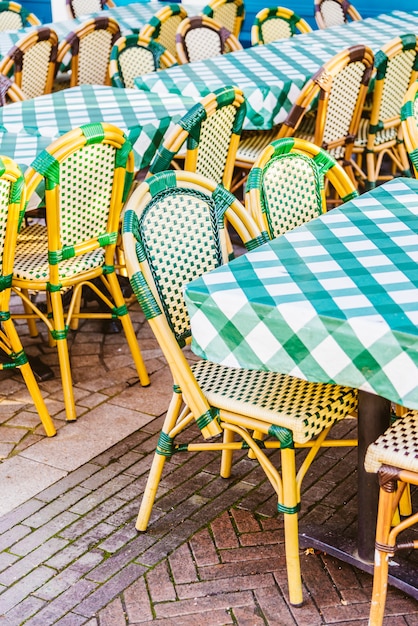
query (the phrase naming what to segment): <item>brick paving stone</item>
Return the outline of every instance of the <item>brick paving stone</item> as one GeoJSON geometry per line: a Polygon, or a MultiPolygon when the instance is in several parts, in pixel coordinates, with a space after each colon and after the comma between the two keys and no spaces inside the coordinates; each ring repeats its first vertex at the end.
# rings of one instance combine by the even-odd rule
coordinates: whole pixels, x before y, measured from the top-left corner
{"type": "Polygon", "coordinates": [[[57,553],[67,545],[66,541],[56,538],[52,538],[24,557],[20,559],[10,566],[7,571],[0,574],[0,583],[7,585],[11,584],[11,582],[20,579],[31,571],[47,561],[50,556],[57,553]]]}
{"type": "Polygon", "coordinates": [[[13,563],[17,561],[19,557],[18,557],[7,552],[2,552],[0,555],[0,572],[4,571],[5,569],[10,567],[13,563]]]}
{"type": "Polygon", "coordinates": [[[231,518],[229,516],[228,511],[223,513],[211,523],[211,528],[217,548],[220,549],[234,548],[239,546],[239,542],[232,524],[231,518]]]}
{"type": "Polygon", "coordinates": [[[10,586],[0,595],[0,604],[2,612],[7,612],[22,601],[33,591],[45,583],[45,581],[53,577],[55,572],[50,568],[40,565],[25,576],[21,577],[18,581],[12,584],[12,577],[9,578],[9,582],[10,586]]]}
{"type": "Polygon", "coordinates": [[[82,515],[88,512],[93,508],[111,496],[115,494],[127,484],[133,481],[133,476],[123,475],[119,475],[108,482],[98,490],[90,493],[83,498],[77,501],[70,509],[70,511],[82,515]]]}
{"type": "Polygon", "coordinates": [[[205,565],[212,565],[220,562],[220,560],[212,538],[207,529],[204,529],[194,535],[190,543],[193,553],[194,558],[198,567],[205,565]]]}
{"type": "Polygon", "coordinates": [[[149,590],[152,603],[174,600],[176,599],[176,590],[170,578],[167,561],[164,561],[159,564],[153,569],[147,573],[146,578],[149,590]]]}
{"type": "Polygon", "coordinates": [[[74,519],[72,523],[67,526],[60,534],[61,537],[68,539],[76,539],[100,522],[105,521],[107,522],[110,514],[115,512],[125,504],[124,501],[116,497],[112,497],[86,513],[83,517],[80,518],[79,514],[73,514],[74,519]]]}
{"type": "Polygon", "coordinates": [[[73,612],[68,612],[65,616],[54,623],[54,626],[98,626],[98,623],[96,619],[88,620],[87,622],[85,617],[78,615],[73,612]]]}
{"type": "Polygon", "coordinates": [[[214,589],[218,593],[222,593],[240,591],[253,590],[264,587],[269,587],[274,585],[274,580],[271,574],[255,574],[257,575],[240,576],[236,576],[232,578],[218,578],[215,583],[213,580],[186,584],[176,584],[177,596],[181,599],[194,598],[208,596],[214,593],[214,589]]]}
{"type": "Polygon", "coordinates": [[[189,544],[184,544],[172,553],[169,558],[169,561],[173,577],[176,585],[183,583],[187,583],[197,581],[198,577],[197,576],[196,565],[191,552],[189,544]]]}
{"type": "Polygon", "coordinates": [[[272,585],[268,587],[263,587],[256,589],[254,593],[258,604],[266,620],[267,624],[280,624],[280,626],[294,626],[296,622],[289,609],[287,602],[276,585],[272,585]]]}
{"type": "Polygon", "coordinates": [[[21,522],[44,506],[43,502],[40,501],[34,498],[32,498],[20,506],[8,513],[2,516],[0,520],[0,534],[9,530],[13,526],[21,522]]]}
{"type": "Polygon", "coordinates": [[[0,552],[8,548],[12,545],[16,543],[22,538],[31,532],[29,528],[25,526],[18,524],[7,531],[0,535],[0,552]]]}
{"type": "Polygon", "coordinates": [[[202,579],[207,580],[240,576],[272,572],[285,567],[285,558],[283,553],[280,558],[272,560],[273,559],[263,559],[246,562],[242,561],[226,564],[222,563],[214,566],[206,566],[199,569],[202,579]]]}
{"type": "Polygon", "coordinates": [[[96,526],[88,532],[72,543],[65,542],[68,544],[61,549],[58,553],[46,561],[47,565],[54,568],[59,571],[64,568],[84,554],[95,547],[98,543],[114,531],[114,527],[103,523],[96,526]]]}
{"type": "Polygon", "coordinates": [[[141,577],[131,585],[123,592],[127,616],[130,623],[145,622],[153,619],[153,615],[149,596],[144,577],[141,577]]]}
{"type": "Polygon", "coordinates": [[[246,591],[244,592],[238,592],[214,594],[206,597],[193,600],[181,600],[173,602],[167,602],[154,605],[155,612],[157,618],[162,617],[175,617],[188,614],[192,614],[196,615],[196,619],[199,623],[199,615],[200,613],[218,609],[232,609],[236,607],[253,605],[253,597],[251,592],[246,591]]]}
{"type": "Polygon", "coordinates": [[[48,522],[52,518],[64,511],[68,511],[75,502],[85,497],[87,493],[86,490],[77,486],[67,491],[59,497],[47,504],[42,503],[43,508],[32,515],[31,515],[24,520],[25,524],[31,527],[36,528],[48,522]]]}
{"type": "Polygon", "coordinates": [[[96,585],[90,581],[84,580],[79,580],[68,589],[55,599],[51,601],[33,617],[26,622],[27,626],[44,626],[47,624],[52,624],[62,617],[77,605],[96,588],[96,585]]]}
{"type": "Polygon", "coordinates": [[[143,553],[151,543],[155,543],[155,538],[151,537],[151,536],[139,535],[116,553],[111,555],[100,563],[97,567],[93,568],[88,574],[88,578],[97,582],[103,582],[107,580],[116,573],[128,566],[131,562],[135,560],[140,562],[143,553]]]}
{"type": "Polygon", "coordinates": [[[116,598],[106,607],[100,612],[100,626],[126,626],[125,613],[120,598],[116,598]]]}
{"type": "Polygon", "coordinates": [[[279,545],[272,545],[274,544],[265,546],[260,545],[253,547],[241,547],[236,549],[222,550],[222,563],[246,562],[255,561],[271,558],[274,561],[279,560],[283,553],[283,547],[279,545]]]}
{"type": "Polygon", "coordinates": [[[234,608],[233,612],[238,624],[241,626],[265,626],[265,621],[260,614],[260,610],[254,603],[253,607],[240,607],[234,608]]]}
{"type": "Polygon", "coordinates": [[[82,466],[69,473],[69,474],[41,492],[37,494],[36,498],[45,502],[50,502],[65,493],[70,489],[81,483],[94,473],[99,471],[100,468],[94,463],[87,463],[82,466]]]}
{"type": "Polygon", "coordinates": [[[40,599],[33,596],[28,596],[22,601],[5,614],[5,620],[8,620],[4,625],[0,618],[0,622],[1,626],[15,626],[22,623],[30,617],[39,611],[45,606],[45,602],[40,599]]]}
{"type": "Polygon", "coordinates": [[[62,533],[62,529],[64,529],[79,517],[67,511],[65,511],[41,527],[37,529],[23,539],[13,544],[10,548],[11,553],[21,556],[26,555],[38,546],[59,533],[61,538],[65,538],[62,533]]]}

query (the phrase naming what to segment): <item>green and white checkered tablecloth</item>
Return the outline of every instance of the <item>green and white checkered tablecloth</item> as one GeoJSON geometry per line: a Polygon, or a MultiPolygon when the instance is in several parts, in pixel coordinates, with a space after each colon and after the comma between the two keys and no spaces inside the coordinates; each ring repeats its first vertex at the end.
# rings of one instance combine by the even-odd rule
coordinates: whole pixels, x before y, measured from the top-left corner
{"type": "Polygon", "coordinates": [[[186,287],[186,300],[191,318],[192,348],[199,356],[227,366],[277,371],[315,382],[335,383],[368,391],[408,407],[418,409],[418,180],[402,178],[393,180],[215,270],[192,282],[186,287]]]}
{"type": "Polygon", "coordinates": [[[196,101],[211,91],[225,85],[235,85],[243,89],[247,99],[247,115],[244,124],[244,129],[270,129],[276,124],[283,122],[305,83],[321,66],[339,51],[352,45],[361,44],[370,46],[375,52],[394,37],[410,32],[414,33],[418,32],[418,11],[409,12],[395,11],[389,14],[354,22],[330,29],[320,30],[261,46],[257,46],[217,57],[167,69],[161,72],[144,75],[135,79],[135,86],[139,89],[160,93],[176,93],[191,96],[196,101]]]}

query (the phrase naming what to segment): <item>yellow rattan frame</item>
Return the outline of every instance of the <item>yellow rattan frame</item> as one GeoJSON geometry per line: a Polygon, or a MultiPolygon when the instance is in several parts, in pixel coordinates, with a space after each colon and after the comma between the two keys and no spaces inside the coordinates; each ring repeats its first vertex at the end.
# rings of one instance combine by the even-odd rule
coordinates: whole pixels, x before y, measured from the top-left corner
{"type": "Polygon", "coordinates": [[[237,38],[239,37],[245,17],[245,8],[243,0],[211,0],[202,10],[202,14],[211,18],[226,28],[237,38]]]}
{"type": "Polygon", "coordinates": [[[40,27],[21,38],[3,58],[0,63],[0,73],[6,76],[11,76],[26,98],[31,98],[51,92],[55,75],[58,44],[58,37],[53,29],[46,27],[40,27]]]}
{"type": "Polygon", "coordinates": [[[213,19],[204,15],[199,16],[194,16],[184,19],[179,26],[176,35],[176,44],[177,56],[179,63],[184,64],[198,60],[215,56],[242,49],[242,46],[236,36],[213,19]],[[207,55],[205,52],[205,33],[217,33],[219,40],[219,50],[207,50],[207,55]],[[193,31],[198,31],[199,37],[197,41],[197,55],[193,52],[187,42],[188,34],[193,31]]]}
{"type": "Polygon", "coordinates": [[[116,41],[121,35],[120,28],[118,22],[112,18],[104,16],[92,18],[83,23],[73,32],[69,33],[66,37],[59,45],[56,64],[57,70],[64,61],[67,55],[71,54],[70,67],[70,87],[82,84],[102,84],[109,85],[110,81],[108,68],[111,50],[116,41]],[[94,54],[94,58],[86,58],[80,59],[81,52],[87,40],[93,43],[93,50],[88,50],[94,54]],[[109,33],[109,39],[104,46],[95,39],[95,33],[99,31],[105,31],[109,33]]]}
{"type": "MultiPolygon", "coordinates": [[[[115,7],[115,3],[111,0],[98,0],[94,2],[95,6],[93,8],[93,3],[89,0],[86,10],[82,9],[78,10],[80,8],[73,6],[77,3],[73,0],[66,0],[66,6],[67,12],[70,18],[75,18],[84,15],[97,12],[106,8],[110,8],[115,7]]],[[[83,0],[79,3],[82,4],[83,0]]]]}
{"type": "Polygon", "coordinates": [[[19,3],[13,1],[0,2],[0,31],[13,30],[23,28],[27,26],[40,26],[41,22],[34,13],[30,12],[19,3]],[[8,14],[7,18],[5,14],[8,14]]]}
{"type": "Polygon", "coordinates": [[[24,379],[47,435],[51,436],[55,435],[56,431],[42,396],[31,367],[12,319],[9,306],[11,292],[14,260],[18,230],[24,214],[26,198],[26,190],[23,175],[17,164],[6,156],[0,156],[0,183],[2,199],[0,210],[2,214],[0,222],[3,231],[0,236],[0,349],[9,356],[10,362],[4,364],[0,362],[0,370],[19,369],[24,379]]]}
{"type": "Polygon", "coordinates": [[[256,14],[251,30],[251,45],[261,45],[285,38],[289,38],[298,33],[307,33],[312,31],[310,25],[293,11],[285,7],[278,6],[273,8],[264,8],[256,14]],[[281,25],[280,29],[276,25],[281,25]],[[266,27],[269,32],[266,32],[266,27]]]}
{"type": "Polygon", "coordinates": [[[418,81],[411,84],[405,95],[401,111],[401,124],[403,136],[406,148],[414,170],[415,177],[418,178],[418,81]]]}
{"type": "Polygon", "coordinates": [[[322,13],[322,4],[325,2],[335,4],[338,11],[341,11],[342,18],[340,23],[344,23],[350,21],[358,21],[362,19],[361,15],[351,3],[347,0],[314,0],[314,16],[319,29],[325,29],[330,27],[322,13]]]}
{"type": "Polygon", "coordinates": [[[67,421],[76,419],[76,414],[67,341],[68,330],[75,319],[110,319],[116,317],[121,320],[141,384],[149,385],[149,378],[141,355],[133,326],[115,272],[114,260],[121,213],[132,180],[134,161],[132,146],[120,129],[110,124],[96,122],[70,131],[55,141],[40,154],[25,174],[29,198],[43,180],[45,181],[46,227],[37,224],[24,228],[19,235],[16,251],[13,287],[23,301],[26,313],[15,316],[33,321],[30,326],[32,334],[37,333],[33,320],[40,319],[46,324],[51,337],[57,344],[67,421]],[[65,219],[68,210],[61,199],[71,195],[71,204],[74,205],[73,189],[77,181],[77,158],[86,160],[92,182],[83,184],[88,188],[80,199],[80,205],[72,206],[71,220],[65,219]],[[81,291],[87,284],[108,307],[106,312],[80,311],[81,291]],[[47,316],[28,297],[29,290],[46,293],[48,310],[47,316]],[[67,314],[63,311],[62,295],[70,287],[74,288],[67,314]],[[108,222],[98,235],[94,209],[101,212],[100,222],[108,222]],[[113,162],[106,163],[102,153],[94,150],[102,145],[113,162]],[[91,281],[97,278],[101,279],[108,296],[91,281]],[[63,165],[71,171],[69,178],[64,180],[63,165]],[[28,267],[27,257],[31,255],[38,260],[38,267],[33,260],[28,267]],[[100,193],[94,187],[96,179],[100,179],[100,193]],[[75,233],[73,224],[81,224],[75,233]],[[73,264],[80,263],[70,270],[68,264],[73,264]],[[104,252],[97,258],[94,252],[104,252]],[[108,191],[103,190],[105,181],[108,191]]]}
{"type": "Polygon", "coordinates": [[[180,4],[173,3],[165,6],[157,12],[151,19],[140,31],[140,37],[147,39],[153,39],[164,46],[175,58],[177,58],[176,41],[176,33],[180,24],[188,15],[186,9],[180,4]]]}

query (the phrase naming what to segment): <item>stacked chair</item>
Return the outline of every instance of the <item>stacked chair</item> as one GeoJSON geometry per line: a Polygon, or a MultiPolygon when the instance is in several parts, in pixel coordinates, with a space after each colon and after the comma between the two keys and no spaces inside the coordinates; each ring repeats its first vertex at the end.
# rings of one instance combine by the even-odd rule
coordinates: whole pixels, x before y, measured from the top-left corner
{"type": "Polygon", "coordinates": [[[24,350],[12,319],[9,305],[11,292],[14,260],[18,230],[22,221],[25,209],[26,195],[25,181],[19,168],[9,157],[0,157],[0,355],[0,370],[15,369],[20,370],[47,435],[51,436],[55,435],[56,431],[40,391],[27,356],[24,350]]]}
{"type": "Polygon", "coordinates": [[[352,4],[347,0],[314,0],[314,15],[318,28],[324,29],[343,24],[352,21],[357,21],[362,19],[362,17],[352,4]]]}
{"type": "Polygon", "coordinates": [[[226,28],[237,38],[239,37],[245,17],[245,9],[243,0],[212,0],[201,11],[202,14],[211,18],[226,28]]]}
{"type": "Polygon", "coordinates": [[[414,81],[407,91],[404,98],[401,110],[401,125],[406,149],[408,153],[410,161],[412,165],[415,177],[418,177],[418,81],[414,81]]]}
{"type": "Polygon", "coordinates": [[[289,38],[297,34],[311,32],[311,28],[305,20],[289,9],[284,7],[276,7],[272,8],[265,8],[257,13],[251,30],[251,41],[252,45],[260,45],[269,43],[276,40],[289,38]]]}
{"type": "Polygon", "coordinates": [[[110,54],[109,73],[112,86],[124,88],[134,88],[134,77],[176,65],[176,60],[171,53],[155,40],[148,40],[142,39],[140,35],[133,34],[119,38],[113,46],[110,54]]]}
{"type": "Polygon", "coordinates": [[[376,53],[374,64],[374,83],[371,106],[361,120],[358,134],[355,140],[353,154],[355,158],[353,163],[356,170],[367,189],[375,187],[377,181],[386,180],[397,172],[405,176],[410,176],[410,167],[401,132],[401,109],[404,97],[410,85],[416,81],[418,74],[418,37],[413,34],[406,34],[391,41],[376,53]],[[392,174],[382,174],[382,165],[385,155],[392,161],[392,174]]]}
{"type": "Polygon", "coordinates": [[[186,18],[180,24],[176,34],[176,46],[178,61],[183,64],[217,56],[233,51],[242,49],[242,46],[237,38],[227,29],[211,18],[203,15],[186,18]]]}
{"type": "Polygon", "coordinates": [[[174,57],[177,57],[176,42],[176,33],[180,24],[188,15],[186,10],[179,4],[172,3],[165,6],[157,12],[145,26],[141,30],[139,34],[144,39],[153,39],[164,46],[174,57]]]}
{"type": "Polygon", "coordinates": [[[70,18],[73,18],[92,13],[96,13],[106,8],[110,8],[116,6],[112,0],[66,0],[67,12],[70,18]]]}
{"type": "Polygon", "coordinates": [[[41,22],[34,13],[30,12],[21,5],[13,1],[2,1],[0,4],[0,31],[17,30],[29,26],[37,26],[41,25],[41,22]]]}
{"type": "Polygon", "coordinates": [[[182,291],[188,282],[228,260],[228,248],[224,222],[230,222],[249,250],[257,246],[265,240],[251,216],[234,196],[224,188],[195,173],[180,171],[166,171],[155,175],[143,182],[132,194],[125,207],[123,236],[127,267],[133,289],[167,360],[173,376],[173,395],[162,429],[137,520],[137,530],[146,530],[166,460],[177,452],[222,451],[221,475],[226,478],[230,476],[234,450],[250,450],[260,464],[278,497],[278,510],[284,514],[286,553],[290,603],[300,605],[303,599],[300,571],[298,536],[298,512],[300,505],[300,484],[314,457],[321,447],[332,424],[356,408],[356,393],[352,390],[331,385],[311,384],[299,379],[275,373],[228,368],[205,360],[198,360],[190,366],[181,349],[190,342],[190,325],[182,291]],[[295,448],[300,444],[309,447],[309,453],[296,473],[295,448]],[[267,449],[280,449],[281,475],[267,453],[267,449]],[[202,437],[197,438],[193,424],[198,427],[202,437]],[[262,440],[269,435],[275,440],[262,440]]]}
{"type": "Polygon", "coordinates": [[[6,55],[0,60],[0,74],[11,78],[26,98],[31,98],[52,92],[56,68],[56,63],[58,44],[58,37],[54,30],[47,27],[38,27],[20,39],[6,55]]]}
{"type": "Polygon", "coordinates": [[[25,173],[29,198],[41,183],[45,188],[46,226],[40,223],[30,224],[20,231],[16,248],[13,282],[14,291],[23,299],[24,311],[15,317],[29,320],[31,335],[37,336],[36,320],[42,320],[48,329],[51,343],[57,346],[67,421],[76,420],[76,413],[67,336],[73,322],[82,319],[120,319],[126,336],[141,384],[148,385],[149,381],[129,314],[115,271],[115,252],[122,208],[130,188],[133,174],[134,157],[131,144],[120,129],[109,124],[94,123],[69,131],[40,153],[25,173]],[[105,306],[105,311],[80,310],[84,287],[88,287],[105,306]],[[46,313],[29,297],[29,293],[44,293],[46,299],[46,313]],[[65,313],[63,296],[72,289],[71,300],[65,313]]]}

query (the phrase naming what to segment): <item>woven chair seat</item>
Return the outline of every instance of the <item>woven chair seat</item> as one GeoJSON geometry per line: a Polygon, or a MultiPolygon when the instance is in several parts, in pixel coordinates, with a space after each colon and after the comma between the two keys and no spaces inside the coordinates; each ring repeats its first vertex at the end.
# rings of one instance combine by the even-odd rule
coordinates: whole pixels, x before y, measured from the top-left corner
{"type": "Polygon", "coordinates": [[[287,428],[292,432],[293,440],[297,443],[306,443],[327,428],[350,413],[355,411],[357,406],[357,391],[339,386],[313,383],[278,373],[230,368],[207,361],[201,361],[192,365],[192,370],[205,395],[212,406],[251,417],[256,417],[272,424],[287,428]],[[312,406],[316,408],[315,412],[309,411],[312,406]]]}
{"type": "Polygon", "coordinates": [[[251,166],[257,159],[266,146],[274,140],[277,136],[277,128],[265,131],[244,131],[241,136],[236,159],[238,162],[247,163],[251,166]]]}
{"type": "MultiPolygon", "coordinates": [[[[367,119],[362,119],[360,122],[359,131],[354,143],[355,147],[360,147],[364,148],[367,144],[370,121],[367,119]]],[[[379,145],[383,144],[387,142],[396,140],[397,136],[397,128],[389,128],[376,132],[374,141],[375,145],[379,145]]]]}
{"type": "Polygon", "coordinates": [[[389,465],[401,469],[413,471],[418,473],[418,411],[411,411],[399,418],[373,443],[368,448],[365,459],[365,468],[367,472],[376,473],[382,465],[389,465]]]}
{"type": "MultiPolygon", "coordinates": [[[[19,254],[15,261],[14,272],[15,277],[21,279],[44,282],[48,279],[49,274],[48,255],[48,246],[47,231],[45,226],[41,224],[34,224],[22,229],[18,237],[19,254]]],[[[68,279],[90,269],[95,268],[103,264],[104,260],[104,251],[101,247],[100,249],[61,262],[59,266],[60,274],[61,279],[68,279]]]]}

